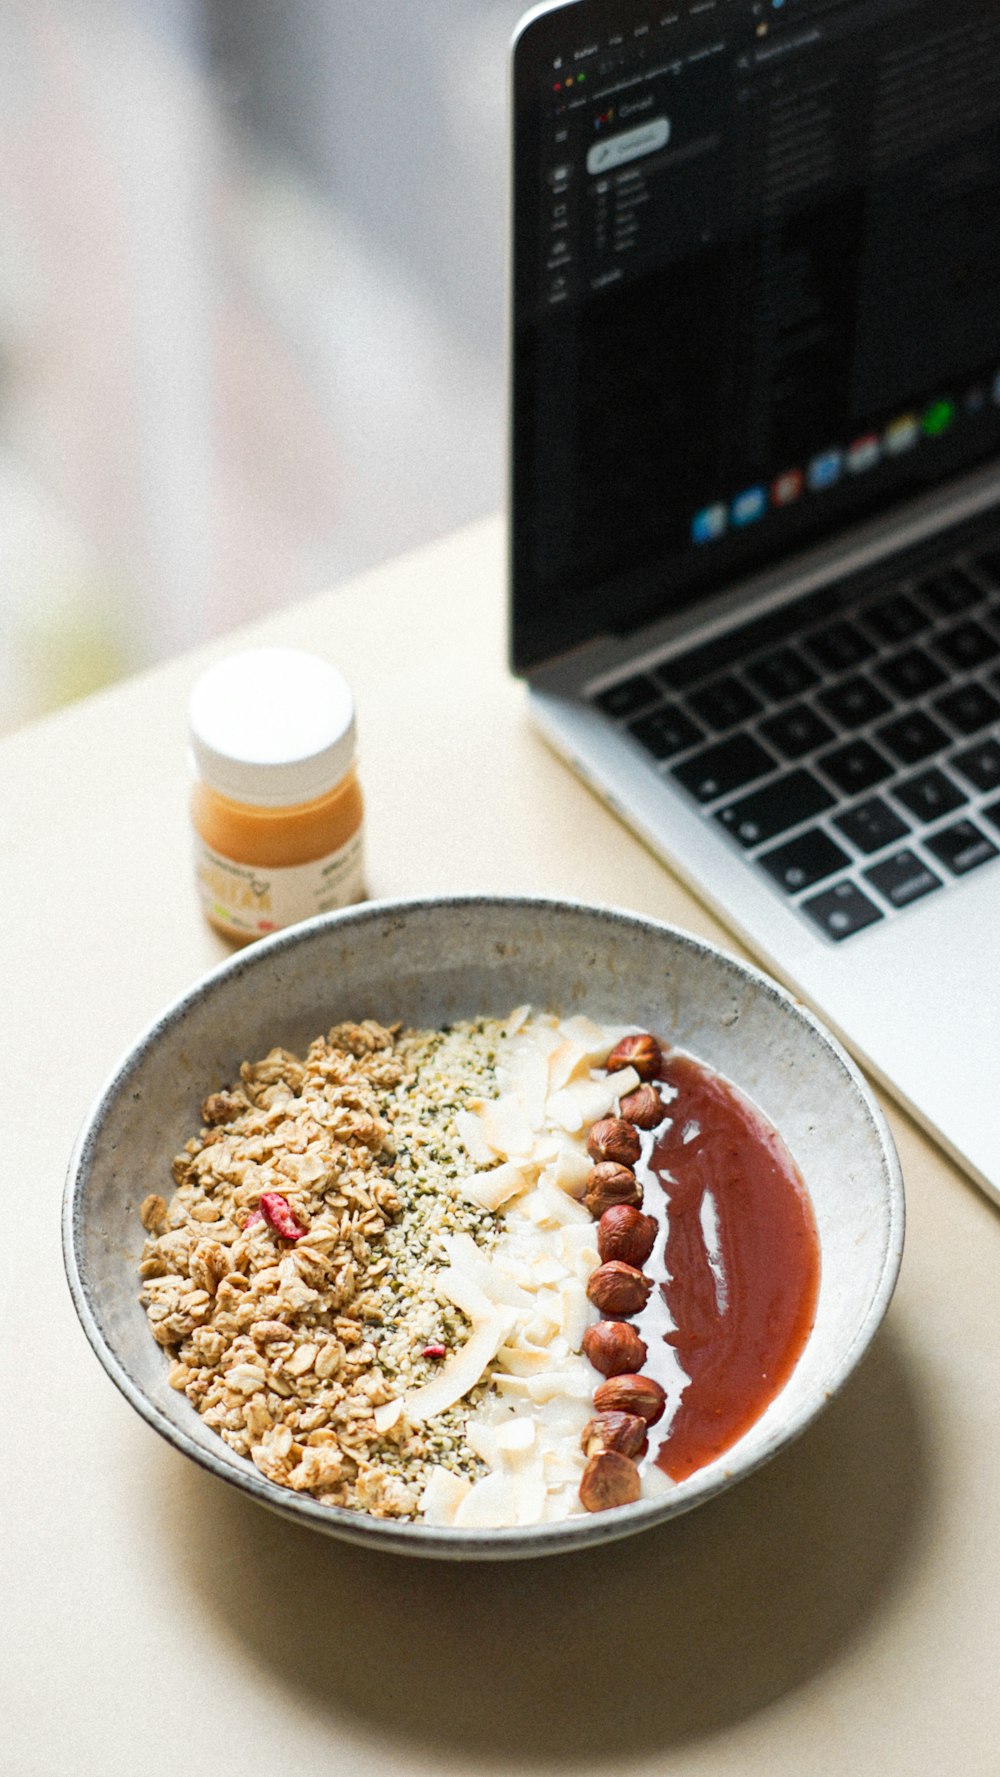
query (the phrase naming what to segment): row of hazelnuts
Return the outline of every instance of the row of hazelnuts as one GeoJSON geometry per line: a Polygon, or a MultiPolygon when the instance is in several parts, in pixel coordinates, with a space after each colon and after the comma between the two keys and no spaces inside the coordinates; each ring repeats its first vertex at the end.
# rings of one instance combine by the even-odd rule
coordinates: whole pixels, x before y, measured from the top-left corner
{"type": "Polygon", "coordinates": [[[580,1440],[587,1459],[578,1494],[586,1510],[594,1512],[636,1502],[642,1489],[637,1462],[647,1451],[649,1428],[661,1418],[667,1402],[663,1388],[651,1377],[640,1374],[648,1349],[628,1319],[645,1307],[654,1284],[642,1269],[652,1251],[659,1227],[654,1217],[642,1214],[643,1193],[634,1169],[641,1152],[640,1131],[655,1128],[664,1118],[663,1102],[654,1084],[663,1066],[659,1042],[649,1032],[626,1036],[610,1053],[605,1066],[609,1074],[631,1066],[642,1083],[620,1100],[618,1117],[605,1117],[591,1127],[586,1145],[594,1162],[583,1201],[597,1222],[597,1245],[601,1263],[591,1275],[586,1293],[603,1318],[586,1329],[582,1351],[605,1379],[593,1393],[595,1411],[580,1440]]]}

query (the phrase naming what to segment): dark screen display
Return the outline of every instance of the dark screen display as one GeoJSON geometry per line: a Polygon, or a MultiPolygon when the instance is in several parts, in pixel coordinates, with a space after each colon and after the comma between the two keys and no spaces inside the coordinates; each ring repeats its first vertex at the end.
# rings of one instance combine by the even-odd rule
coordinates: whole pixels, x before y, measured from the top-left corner
{"type": "Polygon", "coordinates": [[[1000,450],[1000,8],[991,0],[688,0],[668,8],[625,0],[581,0],[538,15],[521,32],[514,59],[511,549],[514,664],[521,670],[600,633],[621,632],[690,605],[736,579],[896,504],[1000,450]]]}

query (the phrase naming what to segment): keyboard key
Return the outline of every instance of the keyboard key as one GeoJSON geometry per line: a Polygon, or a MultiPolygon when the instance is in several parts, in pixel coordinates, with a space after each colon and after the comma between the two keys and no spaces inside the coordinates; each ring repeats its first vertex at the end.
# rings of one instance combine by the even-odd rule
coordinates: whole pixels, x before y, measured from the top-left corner
{"type": "Polygon", "coordinates": [[[927,846],[954,875],[962,875],[999,855],[997,846],[969,819],[964,819],[928,838],[925,842],[927,846]]]}
{"type": "Polygon", "coordinates": [[[921,821],[931,822],[961,807],[967,800],[966,795],[938,767],[933,767],[902,782],[892,790],[893,795],[921,821]]]}
{"type": "Polygon", "coordinates": [[[786,646],[745,669],[747,676],[765,696],[776,703],[797,696],[818,682],[818,674],[796,650],[786,646]]]}
{"type": "Polygon", "coordinates": [[[975,567],[986,574],[987,578],[996,583],[1000,583],[1000,549],[990,549],[980,553],[975,560],[975,567]]]}
{"type": "Polygon", "coordinates": [[[666,704],[629,723],[629,730],[633,735],[657,761],[664,760],[694,745],[704,737],[703,730],[675,705],[666,704]]]}
{"type": "Polygon", "coordinates": [[[709,677],[715,677],[734,664],[741,664],[747,653],[738,640],[743,631],[725,633],[684,654],[672,657],[657,666],[657,678],[670,690],[683,691],[709,677]]]}
{"type": "Polygon", "coordinates": [[[841,672],[862,664],[875,652],[875,645],[853,624],[845,620],[841,620],[804,638],[802,648],[830,672],[841,672]]]}
{"type": "Polygon", "coordinates": [[[963,777],[977,789],[985,792],[1000,786],[1000,741],[988,738],[964,752],[953,757],[950,763],[963,777]]]}
{"type": "Polygon", "coordinates": [[[981,814],[1000,830],[1000,800],[999,800],[981,809],[981,814]]]}
{"type": "Polygon", "coordinates": [[[654,703],[661,697],[661,693],[653,679],[646,675],[634,675],[595,694],[592,700],[605,714],[615,720],[624,720],[650,704],[654,703]]]}
{"type": "Polygon", "coordinates": [[[874,671],[890,688],[905,698],[919,698],[947,681],[948,675],[923,649],[913,647],[889,657],[875,666],[874,671]]]}
{"type": "Polygon", "coordinates": [[[717,680],[690,694],[687,701],[691,709],[710,729],[720,732],[747,720],[758,712],[762,707],[757,697],[738,679],[730,675],[717,680]]]}
{"type": "Polygon", "coordinates": [[[888,759],[866,740],[856,739],[819,757],[815,763],[837,787],[852,795],[874,787],[893,774],[894,768],[888,759]]]}
{"type": "Polygon", "coordinates": [[[881,919],[883,915],[877,906],[850,880],[846,880],[802,903],[802,908],[829,937],[841,941],[881,919]]]}
{"type": "Polygon", "coordinates": [[[934,701],[934,707],[957,732],[963,735],[974,734],[1000,717],[1000,702],[983,686],[975,682],[971,682],[934,701]]]}
{"type": "Polygon", "coordinates": [[[941,879],[909,849],[905,849],[863,871],[865,876],[893,907],[901,908],[942,886],[941,879]]]}
{"type": "Polygon", "coordinates": [[[913,710],[876,730],[876,737],[904,765],[916,764],[942,751],[949,743],[949,737],[944,729],[922,710],[913,710]]]}
{"type": "Polygon", "coordinates": [[[930,618],[907,594],[895,593],[870,605],[858,614],[863,624],[883,641],[890,642],[904,641],[918,634],[929,625],[930,618]]]}
{"type": "Polygon", "coordinates": [[[995,658],[1000,651],[1000,643],[978,622],[967,620],[934,637],[934,647],[956,667],[962,670],[973,670],[995,658]]]}
{"type": "Polygon", "coordinates": [[[847,729],[856,729],[890,711],[892,707],[891,701],[864,675],[859,674],[849,678],[818,694],[818,701],[840,726],[847,729]]]}
{"type": "Polygon", "coordinates": [[[919,596],[937,615],[944,616],[956,615],[981,601],[984,594],[961,569],[955,569],[944,573],[922,584],[918,589],[919,596]]]}
{"type": "Polygon", "coordinates": [[[773,769],[778,761],[750,735],[738,734],[703,749],[673,769],[673,775],[699,802],[708,802],[734,791],[773,769]]]}
{"type": "Polygon", "coordinates": [[[848,856],[822,829],[814,828],[783,845],[761,855],[759,862],[787,893],[794,894],[833,874],[850,861],[848,856]]]}
{"type": "Polygon", "coordinates": [[[834,738],[834,730],[808,705],[799,703],[792,705],[761,723],[760,729],[765,738],[785,759],[796,760],[834,738]]]}
{"type": "Polygon", "coordinates": [[[835,824],[856,848],[867,855],[871,854],[907,835],[910,830],[907,822],[879,797],[871,797],[835,818],[835,824]]]}
{"type": "Polygon", "coordinates": [[[833,805],[835,799],[808,771],[799,768],[716,812],[715,818],[747,849],[817,816],[833,805]]]}

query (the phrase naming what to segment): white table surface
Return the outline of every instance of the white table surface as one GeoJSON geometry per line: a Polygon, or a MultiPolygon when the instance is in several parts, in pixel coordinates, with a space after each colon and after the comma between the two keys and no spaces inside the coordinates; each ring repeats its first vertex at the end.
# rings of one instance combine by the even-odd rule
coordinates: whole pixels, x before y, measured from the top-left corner
{"type": "MultiPolygon", "coordinates": [[[[0,1035],[8,1129],[0,1164],[4,1507],[0,1644],[0,1769],[5,1777],[175,1777],[438,1773],[709,1774],[713,1777],[986,1776],[1000,1771],[1000,1256],[999,1214],[898,1110],[886,1106],[905,1172],[909,1223],[901,1281],[883,1329],[848,1389],[794,1447],[745,1483],[683,1519],[593,1554],[476,1568],[382,1557],[292,1527],[186,1461],[135,1416],[107,1379],[78,1327],[62,1271],[58,1220],[65,1167],[78,1129],[112,1064],[157,1010],[227,951],[200,919],[188,863],[186,695],[201,666],[233,645],[230,637],[12,736],[0,746],[0,1035]]],[[[342,665],[358,697],[371,893],[383,897],[464,890],[543,892],[615,904],[674,921],[737,948],[720,926],[542,745],[504,664],[501,523],[490,519],[241,634],[318,648],[342,665]]]]}

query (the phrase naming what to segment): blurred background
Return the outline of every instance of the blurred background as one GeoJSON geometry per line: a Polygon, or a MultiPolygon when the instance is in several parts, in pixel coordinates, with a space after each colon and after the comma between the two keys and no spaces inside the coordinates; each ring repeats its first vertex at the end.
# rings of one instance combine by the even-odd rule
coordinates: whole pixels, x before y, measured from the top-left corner
{"type": "Polygon", "coordinates": [[[500,506],[503,490],[507,47],[523,4],[515,0],[124,0],[4,0],[0,12],[0,732],[500,506]]]}

